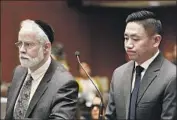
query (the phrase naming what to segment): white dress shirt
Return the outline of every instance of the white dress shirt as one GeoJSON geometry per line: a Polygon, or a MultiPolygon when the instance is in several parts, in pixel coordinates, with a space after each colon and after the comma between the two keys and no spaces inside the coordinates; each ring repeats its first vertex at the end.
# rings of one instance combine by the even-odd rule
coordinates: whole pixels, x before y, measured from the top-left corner
{"type": "Polygon", "coordinates": [[[51,57],[49,57],[47,61],[39,68],[37,70],[33,72],[30,71],[30,69],[28,69],[28,73],[31,74],[31,75],[33,79],[31,89],[29,102],[30,104],[31,99],[33,96],[36,90],[39,85],[39,84],[44,76],[47,70],[48,69],[51,62],[51,57]]]}
{"type": "MultiPolygon", "coordinates": [[[[97,90],[96,89],[92,82],[88,79],[82,80],[84,79],[80,79],[79,82],[81,84],[82,88],[82,92],[80,94],[79,92],[79,97],[84,98],[86,101],[86,106],[89,107],[93,104],[92,103],[93,99],[96,95],[97,90]]],[[[93,80],[93,81],[96,86],[97,87],[98,87],[97,83],[93,80]]]]}
{"type": "MultiPolygon", "coordinates": [[[[144,69],[141,73],[141,81],[143,77],[149,66],[152,62],[158,55],[159,54],[159,50],[158,50],[155,55],[140,65],[140,66],[144,68],[144,69]]],[[[132,87],[131,91],[133,91],[134,86],[135,82],[136,71],[134,70],[133,76],[132,87]]],[[[136,62],[135,62],[135,68],[133,69],[135,69],[137,65],[138,67],[138,63],[136,62]]]]}

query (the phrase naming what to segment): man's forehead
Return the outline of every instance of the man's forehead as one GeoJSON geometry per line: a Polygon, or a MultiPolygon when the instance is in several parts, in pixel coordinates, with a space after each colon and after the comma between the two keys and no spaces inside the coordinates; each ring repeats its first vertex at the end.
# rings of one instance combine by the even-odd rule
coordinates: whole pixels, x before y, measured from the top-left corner
{"type": "Polygon", "coordinates": [[[19,40],[22,39],[23,39],[26,40],[24,39],[29,40],[35,40],[36,38],[36,33],[34,32],[20,31],[19,34],[19,40]]]}
{"type": "Polygon", "coordinates": [[[126,29],[131,30],[143,30],[144,28],[142,24],[134,22],[131,22],[126,25],[126,29]]]}
{"type": "Polygon", "coordinates": [[[125,34],[128,35],[126,34],[131,35],[138,35],[146,33],[145,32],[145,30],[143,26],[142,25],[135,22],[131,22],[127,24],[125,29],[125,33],[123,34],[125,34]]]}

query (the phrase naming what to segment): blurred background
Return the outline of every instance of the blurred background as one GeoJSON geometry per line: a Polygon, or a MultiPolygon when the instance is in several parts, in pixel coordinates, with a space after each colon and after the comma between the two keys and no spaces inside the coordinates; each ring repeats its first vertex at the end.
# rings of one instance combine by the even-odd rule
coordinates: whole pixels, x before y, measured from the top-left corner
{"type": "MultiPolygon", "coordinates": [[[[166,58],[175,63],[176,63],[176,1],[132,1],[100,0],[72,0],[50,1],[1,1],[1,47],[0,45],[1,53],[0,63],[1,69],[1,75],[0,79],[1,87],[1,103],[5,103],[6,101],[7,89],[11,82],[14,67],[19,64],[18,55],[18,50],[14,44],[18,40],[19,22],[25,19],[40,19],[50,24],[53,28],[55,32],[55,41],[53,47],[53,58],[62,62],[78,81],[81,77],[77,60],[74,54],[76,50],[81,52],[81,61],[86,62],[89,66],[91,70],[91,74],[96,82],[104,97],[106,105],[107,96],[109,89],[109,85],[113,71],[117,67],[123,64],[128,60],[124,50],[123,39],[125,24],[125,20],[128,14],[141,9],[151,10],[156,13],[156,14],[161,21],[163,26],[163,39],[160,48],[166,58]]],[[[89,119],[90,115],[91,106],[84,104],[88,109],[84,109],[87,113],[80,113],[85,119],[89,119]]],[[[1,115],[3,118],[5,108],[1,106],[1,115]]],[[[79,92],[83,92],[81,88],[79,92]]]]}

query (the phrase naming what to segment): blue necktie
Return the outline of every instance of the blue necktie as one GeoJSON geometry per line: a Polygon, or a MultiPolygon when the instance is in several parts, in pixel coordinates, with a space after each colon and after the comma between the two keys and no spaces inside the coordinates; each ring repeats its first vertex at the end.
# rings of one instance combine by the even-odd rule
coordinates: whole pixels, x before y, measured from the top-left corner
{"type": "Polygon", "coordinates": [[[132,120],[136,120],[136,106],[137,108],[136,104],[138,95],[139,87],[140,87],[141,73],[144,69],[143,67],[139,66],[136,67],[136,72],[135,83],[134,88],[131,94],[130,102],[129,111],[129,119],[132,120]]]}
{"type": "Polygon", "coordinates": [[[15,107],[14,114],[14,118],[17,119],[23,119],[25,116],[28,106],[29,99],[30,97],[30,93],[31,89],[32,81],[33,80],[30,74],[28,74],[26,79],[27,79],[22,87],[20,91],[19,97],[15,107]]]}

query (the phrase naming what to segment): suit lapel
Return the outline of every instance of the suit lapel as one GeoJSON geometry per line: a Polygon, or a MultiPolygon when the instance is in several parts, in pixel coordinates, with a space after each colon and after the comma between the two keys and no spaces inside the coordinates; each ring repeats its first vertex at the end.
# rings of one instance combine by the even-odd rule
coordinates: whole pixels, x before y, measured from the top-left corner
{"type": "Polygon", "coordinates": [[[126,118],[128,118],[129,106],[130,99],[131,87],[132,78],[134,66],[134,62],[132,61],[131,61],[128,66],[126,70],[125,70],[123,75],[124,75],[122,79],[123,79],[124,83],[124,96],[125,106],[126,114],[126,118]]]}
{"type": "Polygon", "coordinates": [[[20,69],[22,70],[17,70],[15,74],[13,75],[15,75],[12,81],[15,82],[13,84],[15,85],[10,88],[10,89],[14,91],[12,95],[10,104],[8,110],[7,108],[7,113],[10,113],[11,116],[9,117],[13,117],[13,112],[16,100],[18,96],[23,83],[25,79],[27,73],[27,69],[21,68],[20,69]]]}
{"type": "Polygon", "coordinates": [[[139,103],[141,99],[145,92],[153,81],[154,81],[158,74],[161,67],[162,63],[164,59],[161,53],[160,53],[149,66],[143,78],[142,79],[142,83],[141,81],[140,88],[138,98],[137,103],[139,103]]]}
{"type": "Polygon", "coordinates": [[[26,116],[27,118],[31,112],[32,111],[34,107],[40,99],[42,95],[45,91],[47,88],[47,80],[50,80],[46,78],[43,78],[40,84],[36,90],[36,91],[33,97],[32,98],[27,111],[26,116]]]}
{"type": "Polygon", "coordinates": [[[49,67],[41,81],[41,82],[36,90],[36,91],[32,98],[27,111],[26,116],[27,117],[28,117],[34,108],[37,103],[40,99],[48,87],[48,83],[51,79],[55,70],[57,66],[57,63],[52,60],[52,61],[49,67]]]}

